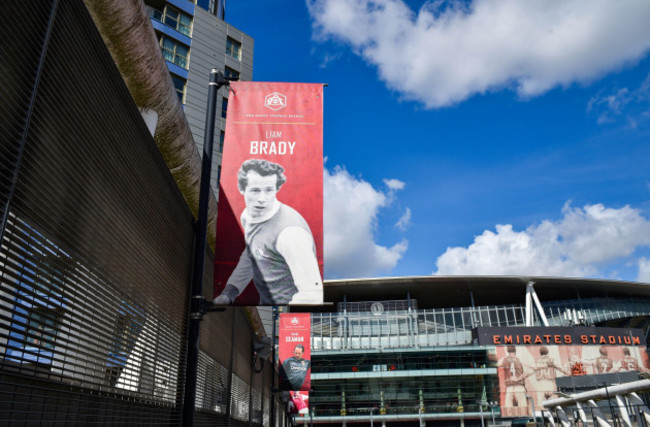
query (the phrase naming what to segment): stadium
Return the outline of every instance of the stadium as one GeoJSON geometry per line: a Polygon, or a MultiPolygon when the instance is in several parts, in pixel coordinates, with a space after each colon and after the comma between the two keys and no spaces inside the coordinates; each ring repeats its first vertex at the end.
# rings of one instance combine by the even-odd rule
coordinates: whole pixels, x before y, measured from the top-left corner
{"type": "Polygon", "coordinates": [[[606,422],[617,425],[645,425],[647,379],[643,379],[649,366],[646,335],[650,321],[650,284],[594,279],[536,277],[447,277],[429,276],[327,281],[325,285],[325,306],[312,309],[311,353],[312,365],[310,401],[311,416],[303,422],[324,425],[491,425],[510,425],[533,420],[534,413],[540,425],[606,422]]]}

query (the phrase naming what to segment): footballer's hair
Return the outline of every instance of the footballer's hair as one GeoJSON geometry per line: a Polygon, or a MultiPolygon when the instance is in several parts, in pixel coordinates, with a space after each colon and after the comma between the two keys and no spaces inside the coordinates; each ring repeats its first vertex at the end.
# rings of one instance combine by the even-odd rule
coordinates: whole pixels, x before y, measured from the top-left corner
{"type": "Polygon", "coordinates": [[[238,185],[239,191],[245,191],[248,183],[248,177],[247,175],[249,171],[253,171],[262,176],[269,176],[274,174],[278,176],[276,189],[279,190],[286,181],[286,177],[284,174],[284,169],[281,165],[262,159],[250,159],[243,162],[237,174],[238,185]]]}

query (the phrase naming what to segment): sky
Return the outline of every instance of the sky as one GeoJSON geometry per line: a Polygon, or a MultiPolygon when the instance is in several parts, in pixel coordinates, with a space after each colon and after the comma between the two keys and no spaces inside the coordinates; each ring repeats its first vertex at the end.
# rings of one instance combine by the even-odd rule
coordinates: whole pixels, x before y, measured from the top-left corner
{"type": "Polygon", "coordinates": [[[643,0],[529,0],[420,1],[386,0],[232,0],[227,3],[226,21],[255,39],[253,80],[263,81],[325,83],[324,140],[325,279],[443,275],[513,275],[587,277],[650,282],[650,24],[650,2],[643,0]]]}

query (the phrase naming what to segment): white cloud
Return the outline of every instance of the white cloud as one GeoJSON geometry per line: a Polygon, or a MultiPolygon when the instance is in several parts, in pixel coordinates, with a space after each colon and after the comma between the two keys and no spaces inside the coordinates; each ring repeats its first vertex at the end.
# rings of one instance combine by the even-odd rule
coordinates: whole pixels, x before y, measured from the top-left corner
{"type": "Polygon", "coordinates": [[[405,212],[404,213],[400,218],[395,225],[399,230],[404,231],[408,229],[410,227],[411,223],[411,212],[410,208],[406,208],[405,212]]]}
{"type": "Polygon", "coordinates": [[[615,117],[621,115],[623,109],[631,100],[628,88],[620,89],[614,94],[604,96],[599,93],[589,100],[587,108],[588,112],[596,111],[600,112],[596,123],[600,124],[611,123],[615,121],[615,117]]]}
{"type": "Polygon", "coordinates": [[[420,101],[430,108],[448,106],[462,101],[473,95],[513,86],[519,95],[525,97],[539,95],[555,87],[590,81],[645,55],[650,47],[650,1],[576,0],[533,0],[523,2],[519,0],[429,1],[416,13],[401,0],[307,0],[316,39],[333,39],[348,45],[369,63],[377,67],[380,78],[391,88],[401,93],[405,98],[420,101]]]}
{"type": "MultiPolygon", "coordinates": [[[[531,275],[584,277],[598,274],[598,268],[607,263],[632,255],[638,247],[650,246],[650,221],[640,215],[639,211],[628,206],[619,209],[607,208],[600,204],[586,206],[582,208],[573,208],[566,204],[563,210],[563,218],[555,222],[547,220],[521,231],[515,231],[511,225],[496,225],[496,233],[488,230],[476,237],[473,243],[466,248],[460,247],[450,248],[437,259],[437,270],[434,274],[449,275],[465,275],[469,274],[490,275],[531,275]]],[[[643,269],[640,263],[640,276],[643,269]]]]}
{"type": "Polygon", "coordinates": [[[639,270],[637,280],[640,282],[650,283],[650,260],[649,260],[644,257],[643,257],[639,259],[639,270]]]}
{"type": "Polygon", "coordinates": [[[408,242],[404,240],[389,247],[379,245],[376,241],[377,216],[380,210],[391,204],[389,195],[373,188],[368,182],[355,178],[342,168],[336,167],[331,172],[326,169],[324,173],[324,229],[325,233],[324,244],[326,277],[331,278],[371,277],[383,272],[388,272],[394,268],[408,247],[408,242]]]}
{"type": "Polygon", "coordinates": [[[401,190],[405,187],[405,183],[397,179],[385,179],[383,180],[385,184],[390,190],[395,191],[401,190]]]}
{"type": "MultiPolygon", "coordinates": [[[[627,88],[618,89],[614,93],[606,95],[601,90],[587,102],[587,112],[598,114],[597,123],[600,124],[613,123],[621,116],[627,116],[628,128],[637,128],[637,120],[632,115],[636,114],[637,107],[647,108],[647,103],[650,98],[650,73],[639,87],[631,90],[627,88]]],[[[641,111],[641,117],[643,117],[645,112],[641,111]]]]}

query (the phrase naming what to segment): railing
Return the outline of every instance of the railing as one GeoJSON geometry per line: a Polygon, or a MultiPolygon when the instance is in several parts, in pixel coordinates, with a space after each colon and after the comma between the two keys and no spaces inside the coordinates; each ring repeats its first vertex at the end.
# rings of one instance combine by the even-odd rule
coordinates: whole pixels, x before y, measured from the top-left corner
{"type": "MultiPolygon", "coordinates": [[[[353,349],[373,349],[464,345],[472,343],[471,330],[479,326],[525,326],[524,305],[512,305],[467,307],[437,309],[384,311],[380,312],[328,313],[313,313],[312,318],[312,348],[316,351],[331,351],[353,349]]],[[[564,326],[584,324],[594,324],[610,320],[650,315],[650,300],[637,298],[592,298],[575,301],[562,301],[542,304],[551,326],[564,326]]],[[[540,321],[536,319],[536,324],[541,325],[540,321]]]]}

